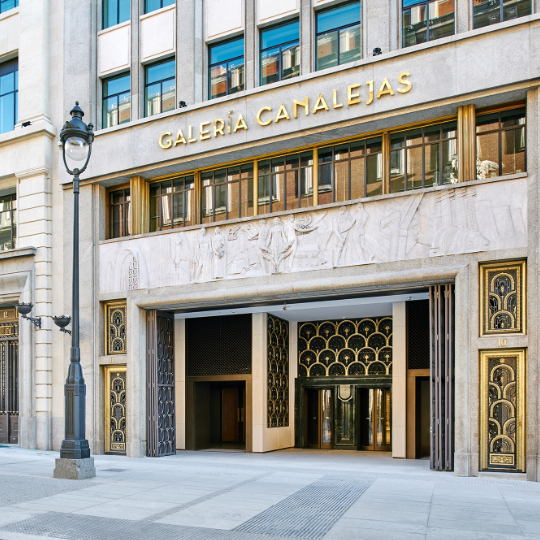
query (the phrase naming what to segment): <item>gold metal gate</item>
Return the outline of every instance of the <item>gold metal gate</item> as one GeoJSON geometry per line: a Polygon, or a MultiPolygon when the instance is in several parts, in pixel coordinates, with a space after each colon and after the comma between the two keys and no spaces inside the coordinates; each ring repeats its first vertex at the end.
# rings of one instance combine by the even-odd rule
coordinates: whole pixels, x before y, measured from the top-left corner
{"type": "Polygon", "coordinates": [[[105,452],[109,453],[126,455],[126,449],[126,366],[105,366],[105,452]]]}
{"type": "Polygon", "coordinates": [[[18,342],[19,330],[16,309],[2,309],[0,313],[0,443],[18,444],[19,420],[18,356],[18,342]]]}
{"type": "Polygon", "coordinates": [[[480,466],[481,470],[492,470],[525,471],[525,439],[526,435],[525,424],[525,350],[521,349],[511,350],[482,351],[480,357],[481,387],[480,398],[481,424],[480,429],[481,453],[480,466]]]}

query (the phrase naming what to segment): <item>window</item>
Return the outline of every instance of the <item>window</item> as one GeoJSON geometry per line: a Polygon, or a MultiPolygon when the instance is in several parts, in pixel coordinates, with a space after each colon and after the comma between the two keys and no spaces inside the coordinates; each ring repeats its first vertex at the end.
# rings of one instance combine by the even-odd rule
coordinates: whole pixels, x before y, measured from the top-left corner
{"type": "Polygon", "coordinates": [[[210,47],[210,56],[209,79],[210,88],[209,93],[211,99],[231,94],[244,90],[244,38],[240,38],[210,47]]]}
{"type": "Polygon", "coordinates": [[[196,224],[194,208],[194,175],[179,177],[150,185],[150,232],[179,227],[183,227],[196,224]]]}
{"type": "Polygon", "coordinates": [[[316,33],[316,70],[321,70],[361,59],[360,28],[360,2],[353,2],[317,13],[316,33]]]}
{"type": "Polygon", "coordinates": [[[145,103],[146,103],[145,116],[147,117],[167,111],[175,108],[175,60],[171,59],[147,67],[146,72],[145,103]]]}
{"type": "Polygon", "coordinates": [[[474,0],[473,5],[473,25],[475,29],[506,21],[531,14],[532,10],[532,4],[531,0],[474,0]]]}
{"type": "Polygon", "coordinates": [[[145,13],[149,13],[153,11],[157,10],[175,3],[175,0],[145,0],[145,13]]]}
{"type": "Polygon", "coordinates": [[[261,80],[261,85],[263,85],[298,76],[300,71],[299,20],[274,27],[261,31],[261,51],[260,58],[261,80]]]}
{"type": "Polygon", "coordinates": [[[406,47],[449,36],[455,34],[455,25],[454,0],[437,0],[433,1],[417,0],[403,0],[403,47],[406,47]]]}
{"type": "Polygon", "coordinates": [[[258,162],[258,214],[263,214],[313,206],[313,151],[308,151],[303,153],[269,159],[258,162]]]}
{"type": "Polygon", "coordinates": [[[383,171],[382,164],[382,137],[373,138],[319,149],[318,156],[318,180],[319,204],[325,204],[345,201],[382,194],[383,171]]]}
{"type": "Polygon", "coordinates": [[[392,193],[458,182],[457,129],[457,122],[448,123],[418,128],[390,135],[390,168],[391,184],[390,189],[392,193]]]}
{"type": "Polygon", "coordinates": [[[18,60],[13,60],[0,65],[0,134],[12,131],[17,121],[18,113],[18,60]]]}
{"type": "Polygon", "coordinates": [[[477,146],[477,178],[481,179],[518,173],[526,171],[526,108],[521,108],[477,116],[476,120],[477,146]]]}
{"type": "Polygon", "coordinates": [[[107,128],[130,121],[130,75],[129,74],[105,80],[103,83],[103,128],[107,128]]]}
{"type": "Polygon", "coordinates": [[[8,195],[0,196],[0,251],[12,249],[16,248],[16,194],[15,193],[8,195]]]}
{"type": "Polygon", "coordinates": [[[131,7],[130,0],[103,0],[103,29],[105,29],[130,20],[130,11],[131,7]]]}
{"type": "Polygon", "coordinates": [[[19,1],[17,0],[0,0],[0,14],[5,12],[11,9],[13,9],[19,5],[19,1]]]}
{"type": "Polygon", "coordinates": [[[201,174],[202,192],[201,202],[202,210],[201,215],[203,224],[244,217],[253,216],[253,163],[245,164],[245,165],[205,172],[201,174]]]}
{"type": "Polygon", "coordinates": [[[130,188],[110,192],[110,238],[117,238],[130,235],[130,188]]]}

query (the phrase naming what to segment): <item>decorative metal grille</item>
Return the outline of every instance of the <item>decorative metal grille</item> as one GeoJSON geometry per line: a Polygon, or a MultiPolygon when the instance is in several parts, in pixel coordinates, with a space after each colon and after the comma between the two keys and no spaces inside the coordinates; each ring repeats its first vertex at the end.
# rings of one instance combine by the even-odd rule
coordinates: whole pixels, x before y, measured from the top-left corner
{"type": "Polygon", "coordinates": [[[525,333],[523,305],[525,297],[526,269],[524,261],[503,264],[499,263],[480,265],[480,276],[481,304],[480,308],[481,316],[481,335],[517,333],[525,333]]]}
{"type": "Polygon", "coordinates": [[[126,454],[126,368],[112,367],[107,370],[109,395],[108,403],[109,413],[108,440],[107,449],[107,453],[126,454]]]}
{"type": "Polygon", "coordinates": [[[0,443],[18,444],[18,426],[19,404],[18,381],[18,332],[19,328],[17,320],[0,324],[0,443]]]}
{"type": "Polygon", "coordinates": [[[187,376],[201,376],[251,374],[252,342],[252,315],[221,316],[215,317],[186,319],[186,342],[187,376]]]}
{"type": "Polygon", "coordinates": [[[269,315],[267,317],[267,367],[268,387],[267,400],[268,404],[267,421],[268,427],[284,427],[289,426],[289,322],[276,317],[269,315]]]}
{"type": "Polygon", "coordinates": [[[173,315],[152,310],[148,312],[147,321],[147,441],[147,452],[149,457],[155,457],[176,454],[175,415],[174,346],[174,319],[173,315]]]}
{"type": "Polygon", "coordinates": [[[358,320],[326,321],[302,323],[299,327],[299,341],[298,345],[299,355],[298,377],[340,376],[392,375],[392,317],[384,318],[369,318],[358,320]]]}
{"type": "Polygon", "coordinates": [[[408,369],[429,369],[430,356],[429,315],[429,300],[420,300],[416,301],[410,301],[406,303],[407,313],[407,347],[408,369]]]}
{"type": "Polygon", "coordinates": [[[523,369],[524,351],[505,351],[502,356],[501,351],[483,352],[481,360],[482,380],[482,458],[482,469],[489,469],[520,470],[523,465],[523,454],[522,449],[524,445],[523,415],[524,405],[522,388],[524,388],[523,369]]]}
{"type": "Polygon", "coordinates": [[[107,355],[120,354],[125,354],[127,350],[127,335],[126,312],[126,304],[106,304],[106,315],[107,319],[106,324],[106,333],[107,355]]]}

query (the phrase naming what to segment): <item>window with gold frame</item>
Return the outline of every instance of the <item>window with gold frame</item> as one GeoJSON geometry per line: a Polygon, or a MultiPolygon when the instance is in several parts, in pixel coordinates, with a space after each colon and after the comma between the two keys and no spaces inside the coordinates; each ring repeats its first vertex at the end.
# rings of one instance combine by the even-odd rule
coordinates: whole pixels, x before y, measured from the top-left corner
{"type": "Polygon", "coordinates": [[[525,317],[526,309],[526,261],[512,261],[504,263],[499,262],[480,265],[480,336],[508,334],[526,334],[526,322],[525,317]]]}
{"type": "Polygon", "coordinates": [[[106,318],[105,325],[105,341],[106,355],[125,354],[127,351],[127,333],[126,310],[126,302],[119,303],[110,303],[105,305],[105,314],[106,318]]]}

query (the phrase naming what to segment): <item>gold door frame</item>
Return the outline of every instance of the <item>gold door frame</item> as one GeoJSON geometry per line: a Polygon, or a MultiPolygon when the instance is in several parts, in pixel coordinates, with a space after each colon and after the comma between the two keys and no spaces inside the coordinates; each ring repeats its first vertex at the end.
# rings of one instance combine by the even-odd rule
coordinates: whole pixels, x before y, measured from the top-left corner
{"type": "MultiPolygon", "coordinates": [[[[127,381],[127,365],[108,365],[104,367],[104,420],[105,442],[105,453],[111,453],[126,454],[127,448],[127,439],[125,442],[125,448],[123,452],[111,449],[111,433],[110,429],[111,417],[110,389],[112,374],[115,373],[126,373],[126,383],[127,381]]],[[[127,434],[127,425],[126,427],[126,436],[127,434]]]]}
{"type": "Polygon", "coordinates": [[[488,422],[489,418],[488,403],[488,384],[489,379],[488,366],[490,358],[502,358],[510,356],[516,357],[517,375],[516,438],[516,465],[515,472],[525,472],[525,452],[526,430],[525,408],[526,394],[525,386],[526,370],[526,349],[500,349],[492,350],[480,351],[480,466],[480,470],[505,470],[498,468],[489,468],[488,455],[488,422]]]}

